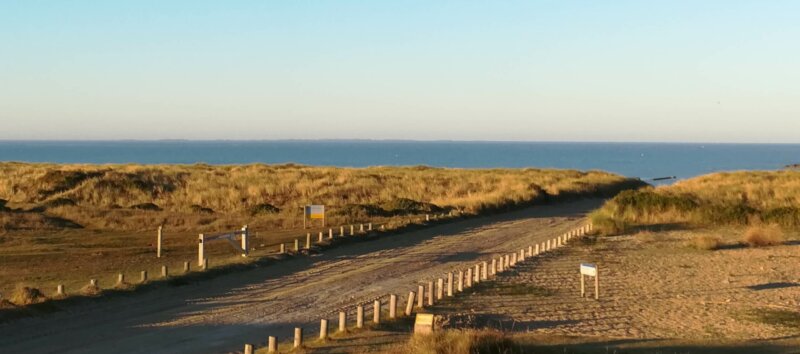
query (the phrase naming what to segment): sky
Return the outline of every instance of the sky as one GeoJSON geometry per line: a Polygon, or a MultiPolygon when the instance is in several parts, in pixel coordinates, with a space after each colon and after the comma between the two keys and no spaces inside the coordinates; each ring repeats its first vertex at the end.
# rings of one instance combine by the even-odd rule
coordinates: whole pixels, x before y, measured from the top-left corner
{"type": "Polygon", "coordinates": [[[387,139],[521,141],[611,141],[800,143],[800,1],[642,1],[400,1],[148,1],[61,1],[3,0],[0,4],[0,140],[225,139],[387,139]]]}

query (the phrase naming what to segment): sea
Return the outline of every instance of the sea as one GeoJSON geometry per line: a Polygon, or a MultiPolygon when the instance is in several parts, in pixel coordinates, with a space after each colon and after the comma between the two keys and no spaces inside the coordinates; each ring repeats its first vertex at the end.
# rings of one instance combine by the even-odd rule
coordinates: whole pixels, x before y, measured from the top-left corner
{"type": "Polygon", "coordinates": [[[144,164],[191,164],[202,163],[216,165],[262,163],[269,164],[293,163],[298,164],[349,167],[384,166],[426,166],[460,168],[550,168],[606,171],[650,181],[666,177],[674,178],[655,182],[662,184],[713,172],[745,170],[777,170],[791,164],[800,163],[800,144],[638,143],[530,142],[416,141],[330,140],[234,141],[198,141],[167,140],[163,141],[0,141],[0,161],[111,164],[133,163],[144,164]]]}

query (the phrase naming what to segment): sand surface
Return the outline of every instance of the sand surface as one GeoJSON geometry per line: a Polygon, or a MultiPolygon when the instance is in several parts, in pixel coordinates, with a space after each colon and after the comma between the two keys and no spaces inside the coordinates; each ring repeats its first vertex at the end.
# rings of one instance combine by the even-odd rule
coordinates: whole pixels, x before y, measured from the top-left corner
{"type": "Polygon", "coordinates": [[[38,352],[43,353],[213,353],[241,350],[243,343],[263,344],[269,334],[286,339],[295,326],[303,325],[311,336],[323,316],[334,322],[335,313],[344,308],[352,310],[354,305],[393,293],[400,295],[400,304],[405,301],[406,294],[420,282],[442,277],[445,272],[471,265],[494,256],[554,237],[581,224],[585,213],[601,204],[599,199],[537,207],[515,212],[455,222],[426,229],[338,247],[310,257],[299,257],[276,264],[187,285],[163,288],[127,297],[100,299],[89,304],[76,305],[53,314],[23,319],[0,325],[0,346],[4,353],[38,352]]]}

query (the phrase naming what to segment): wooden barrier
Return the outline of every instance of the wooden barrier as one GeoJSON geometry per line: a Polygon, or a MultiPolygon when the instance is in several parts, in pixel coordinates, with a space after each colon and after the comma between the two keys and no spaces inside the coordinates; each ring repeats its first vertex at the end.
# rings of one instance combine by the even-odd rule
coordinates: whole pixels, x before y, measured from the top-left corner
{"type": "Polygon", "coordinates": [[[363,305],[359,305],[357,306],[356,323],[356,328],[363,328],[364,313],[364,309],[363,305]]]}
{"type": "Polygon", "coordinates": [[[539,246],[539,244],[536,244],[535,247],[534,251],[535,251],[534,255],[539,255],[540,251],[539,246]]]}
{"type": "Polygon", "coordinates": [[[494,258],[493,257],[491,264],[490,272],[489,272],[491,276],[494,276],[497,272],[497,260],[494,258]]]}
{"type": "Polygon", "coordinates": [[[340,235],[338,236],[343,237],[345,236],[345,228],[344,226],[340,226],[340,235]]]}
{"type": "Polygon", "coordinates": [[[339,312],[339,316],[338,333],[342,333],[346,332],[346,313],[345,311],[341,311],[339,312]]]}
{"type": "Polygon", "coordinates": [[[373,322],[374,324],[378,324],[380,323],[381,309],[381,302],[379,299],[374,301],[373,308],[373,322]]]}
{"type": "Polygon", "coordinates": [[[397,296],[394,294],[390,294],[389,301],[389,317],[390,319],[394,319],[398,316],[396,314],[397,306],[397,296]]]}
{"type": "Polygon", "coordinates": [[[115,284],[120,285],[124,284],[125,280],[125,275],[122,273],[120,273],[118,274],[117,283],[115,284]]]}
{"type": "Polygon", "coordinates": [[[498,263],[496,273],[500,273],[504,272],[504,257],[502,256],[498,259],[498,263]]]}
{"type": "Polygon", "coordinates": [[[56,288],[56,296],[60,296],[59,297],[65,296],[65,292],[64,285],[62,284],[58,284],[56,288]]]}
{"type": "Polygon", "coordinates": [[[531,245],[532,246],[528,246],[528,257],[532,257],[534,256],[533,251],[533,246],[531,245]]]}
{"type": "Polygon", "coordinates": [[[406,316],[410,316],[412,312],[415,298],[415,294],[412,290],[409,294],[407,301],[407,304],[404,312],[406,316]]]}
{"type": "Polygon", "coordinates": [[[473,281],[476,284],[480,282],[480,264],[476,264],[474,268],[473,281]]]}
{"type": "Polygon", "coordinates": [[[322,341],[328,338],[328,320],[326,319],[321,319],[320,322],[320,333],[319,337],[322,341]]]}
{"type": "Polygon", "coordinates": [[[293,347],[295,348],[299,348],[302,346],[302,342],[303,334],[302,328],[298,327],[297,326],[294,330],[294,343],[293,347]]]}
{"type": "Polygon", "coordinates": [[[448,272],[447,275],[447,295],[448,297],[452,297],[453,295],[453,282],[454,278],[453,276],[453,272],[448,272]]]}
{"type": "Polygon", "coordinates": [[[514,267],[516,265],[517,261],[517,254],[518,253],[514,252],[509,256],[511,256],[509,265],[510,267],[514,267]]]}

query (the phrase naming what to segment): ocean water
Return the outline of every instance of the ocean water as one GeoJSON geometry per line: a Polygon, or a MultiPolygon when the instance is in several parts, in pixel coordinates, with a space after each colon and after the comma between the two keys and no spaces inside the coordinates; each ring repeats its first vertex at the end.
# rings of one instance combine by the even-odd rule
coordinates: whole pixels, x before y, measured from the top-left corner
{"type": "Polygon", "coordinates": [[[367,141],[90,141],[0,141],[0,161],[72,163],[131,163],[154,164],[178,163],[182,164],[205,163],[209,164],[286,163],[356,167],[383,165],[422,165],[459,168],[526,167],[602,170],[645,179],[672,176],[681,179],[718,171],[780,169],[789,164],[800,163],[800,144],[684,144],[662,143],[567,143],[533,142],[367,141]]]}

